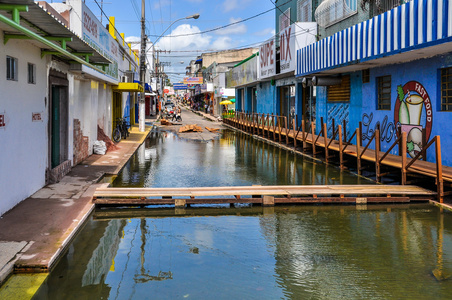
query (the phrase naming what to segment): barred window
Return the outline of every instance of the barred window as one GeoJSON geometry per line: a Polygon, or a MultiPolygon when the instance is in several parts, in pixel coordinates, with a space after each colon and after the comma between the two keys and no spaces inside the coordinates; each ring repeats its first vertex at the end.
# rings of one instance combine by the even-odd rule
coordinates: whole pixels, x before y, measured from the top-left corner
{"type": "Polygon", "coordinates": [[[452,68],[444,68],[446,69],[441,69],[441,111],[452,111],[452,68]]]}
{"type": "Polygon", "coordinates": [[[297,5],[297,21],[300,22],[312,22],[312,0],[298,0],[297,5]]]}
{"type": "Polygon", "coordinates": [[[17,64],[18,66],[18,62],[17,58],[12,58],[14,57],[7,56],[6,58],[7,66],[6,70],[7,80],[11,80],[16,81],[18,80],[18,69],[17,64]]]}
{"type": "Polygon", "coordinates": [[[377,109],[380,110],[390,110],[391,108],[391,76],[389,75],[385,76],[377,77],[377,82],[378,102],[377,109]]]}
{"type": "Polygon", "coordinates": [[[286,28],[290,26],[290,8],[289,8],[285,11],[279,17],[279,30],[280,32],[286,28]]]}
{"type": "Polygon", "coordinates": [[[36,84],[36,65],[31,63],[28,63],[28,83],[32,84],[36,84]]]}

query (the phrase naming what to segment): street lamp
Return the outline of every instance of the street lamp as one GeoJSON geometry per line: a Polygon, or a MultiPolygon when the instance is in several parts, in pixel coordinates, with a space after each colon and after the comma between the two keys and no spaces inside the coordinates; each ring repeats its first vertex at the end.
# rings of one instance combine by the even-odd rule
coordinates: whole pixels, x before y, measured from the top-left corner
{"type": "MultiPolygon", "coordinates": [[[[147,50],[146,49],[146,42],[147,38],[145,32],[145,12],[144,14],[145,6],[144,2],[146,1],[142,0],[142,7],[141,30],[141,44],[140,67],[140,79],[144,89],[145,81],[146,68],[145,63],[147,50]]],[[[145,127],[145,92],[142,92],[141,94],[139,106],[139,131],[144,133],[145,127]]],[[[201,14],[195,14],[179,19],[172,22],[154,42],[152,45],[153,50],[155,44],[165,33],[173,24],[181,20],[188,19],[198,19],[201,14]]]]}
{"type": "MultiPolygon", "coordinates": [[[[154,48],[154,46],[157,42],[166,32],[172,25],[179,21],[186,19],[198,19],[200,16],[200,14],[194,14],[192,15],[178,19],[172,22],[154,42],[153,44],[152,42],[152,48],[154,48]]],[[[146,51],[147,53],[151,48],[146,51]]]]}
{"type": "MultiPolygon", "coordinates": [[[[179,21],[187,19],[198,19],[200,16],[200,14],[194,14],[192,15],[178,19],[172,22],[163,32],[152,44],[150,48],[146,51],[146,54],[149,50],[153,49],[153,52],[155,52],[155,45],[160,38],[167,32],[172,25],[179,21]]],[[[162,83],[160,86],[160,95],[162,95],[163,87],[162,83]]],[[[156,78],[160,78],[160,75],[156,75],[159,76],[156,78]]],[[[160,73],[160,72],[161,71],[157,72],[160,73]]]]}

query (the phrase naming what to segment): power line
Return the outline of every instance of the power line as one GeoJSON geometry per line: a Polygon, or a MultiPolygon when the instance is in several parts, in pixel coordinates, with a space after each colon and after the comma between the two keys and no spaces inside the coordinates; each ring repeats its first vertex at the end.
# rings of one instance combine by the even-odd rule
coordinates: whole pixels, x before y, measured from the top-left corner
{"type": "Polygon", "coordinates": [[[272,1],[274,0],[269,0],[275,7],[276,8],[285,16],[289,18],[291,24],[295,24],[295,26],[309,34],[313,35],[313,36],[317,37],[317,35],[310,33],[309,30],[305,29],[301,27],[297,24],[291,19],[290,12],[288,16],[280,9],[281,8],[279,7],[283,5],[277,6],[276,3],[272,1]]]}
{"type": "MultiPolygon", "coordinates": [[[[195,33],[182,34],[178,35],[175,35],[169,36],[173,38],[176,37],[189,36],[198,35],[206,33],[215,31],[229,27],[252,19],[260,16],[276,9],[276,7],[275,7],[268,10],[255,15],[242,20],[237,21],[229,24],[218,27],[208,30],[195,33]]],[[[284,3],[283,2],[280,6],[284,5],[292,1],[290,0],[289,0],[284,3]]]]}

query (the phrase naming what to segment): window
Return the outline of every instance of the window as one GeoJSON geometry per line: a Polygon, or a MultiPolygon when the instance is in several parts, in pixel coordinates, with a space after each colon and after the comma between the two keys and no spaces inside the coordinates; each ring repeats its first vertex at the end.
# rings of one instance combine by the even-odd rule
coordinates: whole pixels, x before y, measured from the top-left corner
{"type": "Polygon", "coordinates": [[[452,111],[452,68],[444,68],[446,69],[441,69],[441,111],[452,111]]]}
{"type": "Polygon", "coordinates": [[[297,5],[297,21],[300,22],[312,22],[312,0],[298,0],[297,5]]]}
{"type": "Polygon", "coordinates": [[[7,61],[7,80],[12,80],[17,81],[18,79],[17,64],[18,66],[17,58],[13,58],[13,57],[8,56],[6,57],[7,61]]]}
{"type": "Polygon", "coordinates": [[[364,69],[366,70],[362,70],[362,83],[369,83],[370,81],[370,70],[368,69],[364,69]]]}
{"type": "Polygon", "coordinates": [[[378,102],[378,106],[377,109],[380,110],[390,110],[391,108],[391,75],[387,76],[377,77],[378,102]]]}
{"type": "Polygon", "coordinates": [[[285,11],[279,17],[279,30],[280,32],[286,28],[290,26],[290,8],[289,8],[285,11]]]}
{"type": "Polygon", "coordinates": [[[357,0],[324,0],[320,4],[315,11],[315,19],[320,27],[328,27],[357,13],[357,0]]]}
{"type": "Polygon", "coordinates": [[[32,84],[36,84],[36,65],[31,63],[28,63],[28,83],[32,84]]]}
{"type": "Polygon", "coordinates": [[[336,85],[328,86],[328,101],[331,102],[346,102],[350,100],[350,75],[344,75],[346,76],[342,76],[342,82],[340,85],[336,85]]]}

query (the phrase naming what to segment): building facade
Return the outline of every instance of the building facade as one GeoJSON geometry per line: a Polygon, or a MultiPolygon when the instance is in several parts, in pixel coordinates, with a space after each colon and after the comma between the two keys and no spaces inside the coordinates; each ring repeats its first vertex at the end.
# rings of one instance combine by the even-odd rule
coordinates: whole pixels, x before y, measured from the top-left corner
{"type": "MultiPolygon", "coordinates": [[[[5,74],[0,80],[0,87],[2,91],[0,98],[0,143],[4,148],[4,154],[0,159],[0,216],[47,184],[59,181],[71,168],[93,153],[93,144],[98,138],[98,130],[102,130],[106,135],[111,135],[115,113],[115,99],[121,109],[127,106],[129,96],[122,93],[114,95],[126,87],[120,85],[122,71],[132,71],[138,67],[138,60],[128,52],[121,39],[113,37],[92,14],[82,1],[69,1],[52,6],[45,2],[36,3],[28,0],[20,0],[17,4],[0,7],[0,36],[4,42],[0,47],[0,65],[5,74]],[[109,45],[108,51],[101,46],[109,45]]],[[[124,116],[124,108],[120,116],[124,116]]]]}

